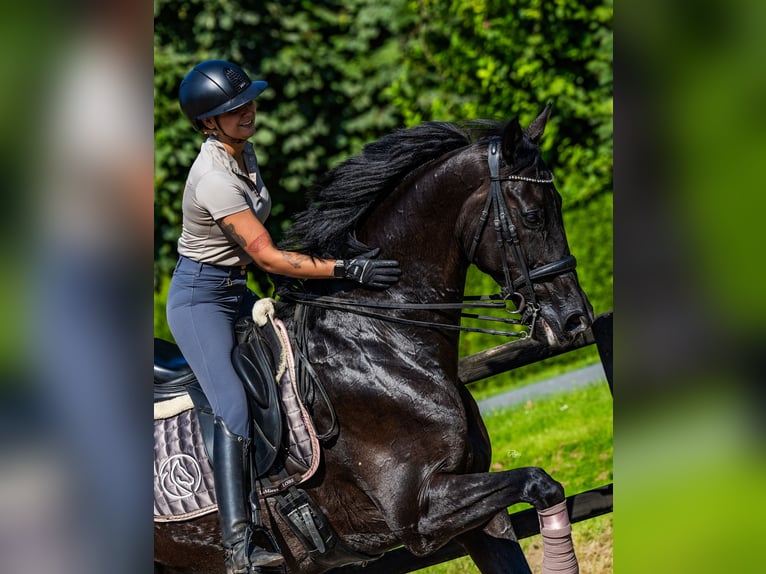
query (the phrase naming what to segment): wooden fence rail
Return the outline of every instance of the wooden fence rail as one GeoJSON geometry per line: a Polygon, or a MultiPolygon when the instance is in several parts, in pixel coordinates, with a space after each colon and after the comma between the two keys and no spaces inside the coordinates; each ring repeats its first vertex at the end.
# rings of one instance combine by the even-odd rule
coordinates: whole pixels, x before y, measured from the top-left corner
{"type": "Polygon", "coordinates": [[[597,316],[592,326],[569,347],[553,347],[528,339],[508,342],[475,354],[462,358],[459,363],[458,375],[461,382],[467,384],[575,350],[596,343],[610,388],[612,389],[612,311],[597,316]]]}
{"type": "MultiPolygon", "coordinates": [[[[503,344],[461,359],[459,365],[459,379],[464,385],[593,344],[597,346],[609,387],[613,394],[612,341],[613,311],[598,315],[590,329],[570,347],[554,348],[527,339],[503,344]]],[[[329,574],[404,574],[464,556],[467,552],[459,544],[452,542],[426,557],[417,557],[402,547],[388,552],[381,558],[364,566],[350,565],[331,570],[329,574]]],[[[566,497],[571,523],[575,523],[611,512],[613,508],[613,485],[609,484],[566,497]]],[[[530,508],[510,515],[514,530],[520,540],[540,533],[536,509],[530,508]]]]}

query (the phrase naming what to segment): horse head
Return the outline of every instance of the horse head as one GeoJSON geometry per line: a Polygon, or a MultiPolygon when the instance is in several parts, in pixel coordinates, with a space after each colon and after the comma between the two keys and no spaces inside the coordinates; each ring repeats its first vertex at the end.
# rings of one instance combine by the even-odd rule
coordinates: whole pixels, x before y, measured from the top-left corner
{"type": "Polygon", "coordinates": [[[593,310],[578,281],[574,258],[570,253],[562,218],[562,199],[555,187],[553,175],[543,160],[538,146],[551,111],[549,106],[523,131],[516,117],[507,123],[501,135],[490,139],[487,149],[489,178],[468,200],[464,206],[458,232],[466,257],[480,269],[494,278],[523,314],[523,321],[530,326],[532,336],[554,346],[566,344],[588,328],[593,320],[593,310]],[[483,208],[480,218],[466,216],[483,208]]]}
{"type": "MultiPolygon", "coordinates": [[[[321,257],[336,257],[350,252],[349,236],[357,237],[363,244],[381,248],[385,257],[401,261],[403,273],[399,283],[383,295],[364,293],[365,298],[391,298],[389,302],[454,303],[462,297],[468,262],[494,278],[522,312],[522,319],[531,329],[531,335],[552,345],[566,345],[587,328],[593,319],[592,307],[580,288],[564,230],[560,198],[538,146],[550,113],[550,105],[523,131],[516,118],[506,123],[479,121],[462,125],[434,122],[398,131],[365,146],[362,154],[347,160],[329,172],[312,191],[312,202],[307,210],[297,215],[291,230],[293,239],[281,245],[321,257]]],[[[459,322],[459,312],[448,311],[446,306],[438,311],[443,321],[459,322]]]]}

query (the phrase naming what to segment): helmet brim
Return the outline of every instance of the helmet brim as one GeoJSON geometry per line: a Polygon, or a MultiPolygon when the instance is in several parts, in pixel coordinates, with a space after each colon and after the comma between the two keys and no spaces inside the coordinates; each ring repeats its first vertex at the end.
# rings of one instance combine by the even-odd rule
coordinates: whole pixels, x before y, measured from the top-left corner
{"type": "Polygon", "coordinates": [[[197,120],[211,117],[233,110],[254,99],[265,90],[268,85],[267,81],[253,81],[248,88],[233,98],[211,110],[197,116],[197,120]]]}

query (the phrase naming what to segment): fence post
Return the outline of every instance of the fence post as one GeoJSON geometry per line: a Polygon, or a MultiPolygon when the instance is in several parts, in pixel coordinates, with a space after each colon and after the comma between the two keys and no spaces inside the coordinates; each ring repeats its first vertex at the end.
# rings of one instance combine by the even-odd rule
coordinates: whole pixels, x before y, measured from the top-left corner
{"type": "Polygon", "coordinates": [[[612,311],[599,315],[593,323],[591,328],[610,390],[613,397],[613,313],[612,311]]]}

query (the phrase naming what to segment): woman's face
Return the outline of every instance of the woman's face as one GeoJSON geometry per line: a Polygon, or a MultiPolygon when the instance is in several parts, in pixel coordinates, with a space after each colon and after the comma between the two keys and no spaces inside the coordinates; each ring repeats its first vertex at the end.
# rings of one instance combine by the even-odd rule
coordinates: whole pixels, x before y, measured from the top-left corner
{"type": "Polygon", "coordinates": [[[231,137],[246,140],[253,136],[255,132],[255,126],[254,122],[255,116],[255,104],[253,100],[230,111],[217,116],[218,123],[223,133],[231,137]]]}

